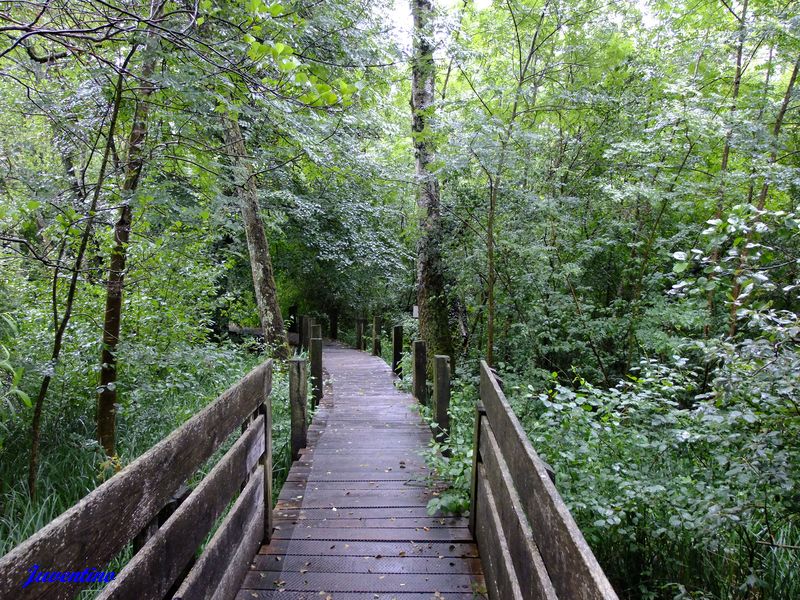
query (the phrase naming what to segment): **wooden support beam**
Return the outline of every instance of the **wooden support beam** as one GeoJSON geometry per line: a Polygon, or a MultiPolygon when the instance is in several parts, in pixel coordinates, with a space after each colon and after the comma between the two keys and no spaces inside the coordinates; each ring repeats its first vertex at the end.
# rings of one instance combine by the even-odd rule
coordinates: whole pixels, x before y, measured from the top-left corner
{"type": "Polygon", "coordinates": [[[313,317],[307,316],[306,319],[306,324],[304,332],[303,343],[303,350],[310,350],[310,341],[312,337],[312,331],[315,321],[313,317]]]}
{"type": "Polygon", "coordinates": [[[363,319],[357,318],[355,323],[356,331],[355,335],[356,339],[356,349],[360,351],[363,349],[364,323],[363,319]]]}
{"type": "Polygon", "coordinates": [[[312,407],[316,408],[321,400],[323,393],[323,383],[322,378],[323,374],[322,355],[322,338],[312,338],[310,342],[311,375],[312,379],[312,407]]]}
{"type": "Polygon", "coordinates": [[[480,455],[480,441],[482,417],[485,417],[486,413],[482,403],[479,399],[476,405],[473,435],[473,454],[471,480],[471,498],[469,516],[469,529],[473,536],[476,537],[477,494],[478,496],[478,470],[479,466],[482,462],[480,455]]]}
{"type": "Polygon", "coordinates": [[[412,395],[421,405],[428,405],[427,380],[427,356],[426,343],[421,340],[415,340],[412,345],[412,395]]]}
{"type": "Polygon", "coordinates": [[[322,339],[322,325],[320,324],[314,323],[311,328],[311,338],[317,338],[322,339]]]}
{"type": "Polygon", "coordinates": [[[433,387],[433,415],[437,426],[434,431],[434,435],[438,440],[443,441],[448,436],[450,428],[449,418],[450,390],[450,360],[448,355],[435,355],[434,360],[433,387]]]}
{"type": "Polygon", "coordinates": [[[372,354],[375,356],[381,356],[382,352],[381,343],[381,317],[375,316],[373,319],[372,344],[372,354]]]}
{"type": "Polygon", "coordinates": [[[308,350],[308,341],[310,337],[310,328],[311,324],[310,319],[307,315],[300,315],[299,329],[298,332],[298,346],[301,351],[308,350]]]}
{"type": "Polygon", "coordinates": [[[329,318],[329,337],[334,340],[338,339],[338,330],[339,314],[339,310],[335,308],[330,310],[328,314],[329,318]]]}
{"type": "Polygon", "coordinates": [[[307,446],[307,428],[308,424],[307,415],[307,364],[305,359],[299,358],[294,358],[289,361],[289,391],[291,418],[291,455],[293,461],[297,460],[301,449],[307,446]]]}
{"type": "Polygon", "coordinates": [[[398,377],[402,377],[402,369],[401,364],[403,345],[403,325],[397,325],[393,327],[392,334],[392,370],[398,377]]]}
{"type": "Polygon", "coordinates": [[[363,319],[362,324],[362,333],[363,331],[362,344],[359,350],[366,352],[367,350],[368,340],[369,336],[367,330],[367,319],[363,319]]]}

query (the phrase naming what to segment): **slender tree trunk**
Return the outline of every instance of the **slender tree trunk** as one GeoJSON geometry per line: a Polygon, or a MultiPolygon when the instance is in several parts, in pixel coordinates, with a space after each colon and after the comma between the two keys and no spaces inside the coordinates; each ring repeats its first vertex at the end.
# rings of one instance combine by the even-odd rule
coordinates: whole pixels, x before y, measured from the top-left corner
{"type": "Polygon", "coordinates": [[[429,132],[429,119],[433,110],[435,90],[435,64],[433,58],[434,41],[432,27],[433,8],[432,0],[410,0],[414,23],[414,51],[412,65],[412,134],[415,152],[417,181],[420,237],[417,250],[417,290],[420,334],[428,347],[429,366],[436,354],[449,355],[454,365],[454,351],[448,316],[448,307],[441,254],[442,231],[441,226],[439,183],[430,166],[434,158],[434,145],[429,132]]]}
{"type": "Polygon", "coordinates": [[[101,367],[98,390],[96,419],[99,439],[108,457],[116,454],[117,372],[116,352],[120,337],[123,302],[123,292],[133,208],[132,201],[138,187],[144,164],[144,146],[147,133],[147,123],[149,108],[148,98],[154,93],[155,87],[149,80],[156,67],[157,57],[156,51],[157,39],[153,35],[149,40],[142,70],[140,91],[136,100],[132,128],[128,137],[126,161],[121,196],[122,201],[118,219],[114,228],[114,246],[112,250],[106,290],[106,300],[102,340],[101,367]]]}
{"type": "MultiPolygon", "coordinates": [[[[28,468],[28,489],[31,499],[35,500],[41,436],[41,425],[44,403],[63,344],[63,338],[71,318],[79,276],[90,238],[100,194],[105,178],[121,100],[124,71],[134,51],[131,51],[121,68],[118,77],[109,125],[105,148],[90,206],[71,275],[63,314],[59,321],[57,300],[59,267],[57,266],[53,274],[53,285],[52,290],[55,333],[50,362],[51,366],[41,383],[35,403],[31,429],[31,449],[28,468]]],[[[57,262],[61,262],[64,246],[57,262]]]]}
{"type": "MultiPolygon", "coordinates": [[[[733,119],[738,109],[738,99],[740,91],[743,71],[743,56],[747,30],[746,24],[748,7],[749,0],[744,0],[741,15],[739,21],[738,43],[736,53],[736,60],[734,78],[731,94],[731,103],[729,111],[729,118],[733,119]]],[[[721,218],[724,208],[725,186],[725,176],[728,171],[731,146],[731,141],[733,133],[733,128],[732,126],[727,129],[721,160],[720,171],[721,180],[716,210],[716,217],[721,218]]]]}
{"type": "MultiPolygon", "coordinates": [[[[731,94],[731,105],[729,111],[729,118],[733,119],[738,107],[738,98],[740,92],[743,68],[743,56],[747,30],[746,23],[749,0],[744,0],[739,21],[739,29],[734,78],[731,94]]],[[[727,129],[720,167],[720,185],[717,195],[717,203],[715,213],[716,218],[721,218],[724,210],[726,186],[726,176],[728,172],[733,128],[732,126],[727,129]]],[[[708,321],[704,326],[704,337],[708,338],[710,334],[710,323],[714,320],[715,308],[715,295],[713,290],[708,290],[707,295],[708,321]]],[[[718,263],[720,249],[715,247],[710,258],[714,264],[718,263]]],[[[712,271],[709,277],[713,280],[714,276],[712,271]]]]}
{"type": "Polygon", "coordinates": [[[232,165],[235,186],[240,200],[240,207],[245,229],[256,300],[261,324],[264,331],[265,341],[278,358],[288,358],[289,351],[287,338],[278,300],[268,242],[260,214],[257,189],[238,121],[224,116],[224,126],[226,146],[232,165]]]}
{"type": "MultiPolygon", "coordinates": [[[[800,55],[796,60],[784,96],[782,103],[773,126],[772,137],[772,149],[769,156],[768,165],[772,167],[777,161],[780,135],[786,113],[791,102],[800,69],[800,55]]],[[[731,304],[729,318],[729,337],[733,337],[737,330],[737,315],[741,291],[741,275],[744,270],[749,254],[748,244],[752,239],[752,229],[746,237],[747,243],[742,248],[738,267],[734,273],[733,287],[731,294],[731,304]]],[[[757,208],[760,212],[765,207],[770,185],[768,172],[764,180],[758,199],[757,208]]]]}

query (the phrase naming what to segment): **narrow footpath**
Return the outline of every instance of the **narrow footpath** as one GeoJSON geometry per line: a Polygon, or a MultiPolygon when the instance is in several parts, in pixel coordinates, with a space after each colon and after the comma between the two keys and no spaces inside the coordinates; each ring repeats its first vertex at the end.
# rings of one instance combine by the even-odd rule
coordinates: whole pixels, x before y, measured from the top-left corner
{"type": "Polygon", "coordinates": [[[464,600],[478,598],[484,588],[478,552],[469,532],[466,518],[427,516],[426,505],[432,494],[424,481],[429,472],[421,455],[432,437],[415,409],[413,397],[394,388],[391,370],[381,359],[331,342],[324,347],[323,362],[330,379],[325,398],[309,430],[309,446],[292,468],[274,511],[275,527],[272,543],[259,549],[236,600],[352,600],[427,600],[431,599],[464,600]]]}

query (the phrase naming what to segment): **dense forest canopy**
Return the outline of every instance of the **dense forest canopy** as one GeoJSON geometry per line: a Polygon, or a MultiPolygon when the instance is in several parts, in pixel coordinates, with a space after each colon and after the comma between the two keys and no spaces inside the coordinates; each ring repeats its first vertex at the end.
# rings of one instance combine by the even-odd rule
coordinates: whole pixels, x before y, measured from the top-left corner
{"type": "MultiPolygon", "coordinates": [[[[800,297],[800,111],[800,3],[792,0],[590,0],[372,1],[224,0],[0,1],[0,541],[0,552],[14,546],[157,441],[267,354],[284,356],[292,306],[351,337],[355,318],[379,314],[386,323],[403,322],[456,362],[449,459],[430,458],[451,489],[432,508],[465,508],[478,359],[486,358],[499,372],[536,449],[554,466],[560,490],[621,596],[632,598],[797,598],[800,594],[800,297]],[[265,329],[265,346],[230,338],[229,324],[265,329]],[[419,323],[409,317],[414,304],[421,306],[419,323]]],[[[276,379],[276,440],[286,433],[285,380],[276,379]]]]}

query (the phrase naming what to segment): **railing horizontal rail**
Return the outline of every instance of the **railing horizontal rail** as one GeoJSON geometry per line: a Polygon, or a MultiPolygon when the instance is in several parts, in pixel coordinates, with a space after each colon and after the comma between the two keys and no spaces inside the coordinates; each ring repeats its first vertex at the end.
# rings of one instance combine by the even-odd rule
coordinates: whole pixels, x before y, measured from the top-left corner
{"type": "MultiPolygon", "coordinates": [[[[259,463],[262,505],[271,507],[270,406],[272,363],[268,361],[258,367],[166,438],[28,539],[0,559],[0,597],[22,600],[64,600],[72,598],[87,586],[77,575],[88,568],[103,570],[141,532],[149,527],[173,495],[222,445],[234,431],[244,424],[243,434],[218,464],[165,523],[152,535],[117,577],[102,593],[104,598],[161,598],[177,582],[204,538],[228,503],[234,498],[255,467],[259,463]],[[43,571],[63,573],[60,581],[32,583],[22,588],[35,564],[43,571]]],[[[261,518],[265,525],[256,529],[262,537],[268,538],[271,509],[266,515],[262,507],[261,518]]]]}
{"type": "Polygon", "coordinates": [[[476,418],[472,508],[470,524],[481,554],[492,600],[547,598],[560,598],[572,600],[617,600],[616,595],[564,502],[550,478],[545,464],[538,456],[504,395],[496,378],[486,362],[481,362],[480,404],[476,418]]]}

